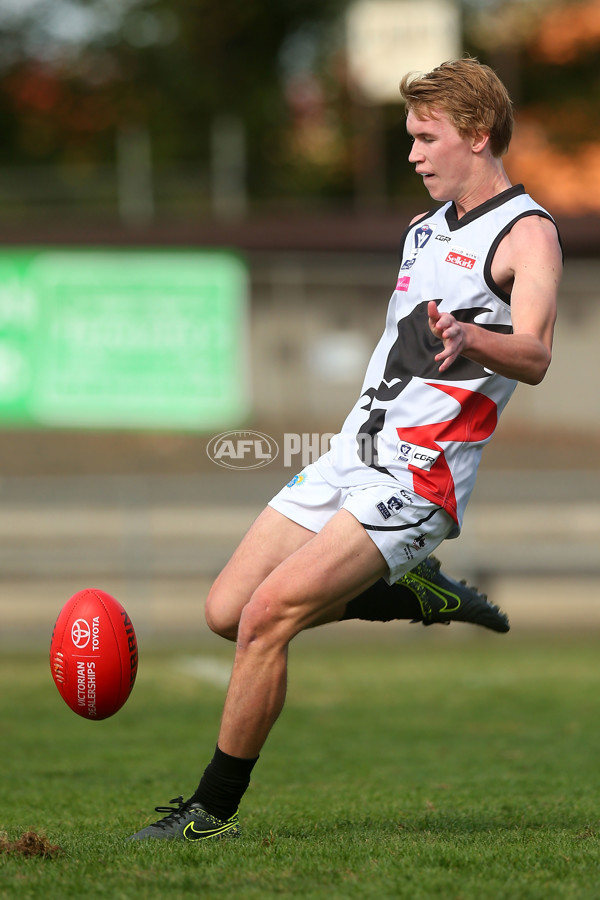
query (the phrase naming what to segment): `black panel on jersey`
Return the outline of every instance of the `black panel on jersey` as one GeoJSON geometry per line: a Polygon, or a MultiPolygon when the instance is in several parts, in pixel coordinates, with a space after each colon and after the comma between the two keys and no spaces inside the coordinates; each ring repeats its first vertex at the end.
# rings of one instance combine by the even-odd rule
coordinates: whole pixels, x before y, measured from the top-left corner
{"type": "MultiPolygon", "coordinates": [[[[372,398],[384,400],[392,398],[385,395],[384,391],[390,391],[389,384],[396,379],[406,379],[413,375],[418,377],[438,380],[459,381],[478,379],[489,374],[483,366],[461,355],[444,373],[439,373],[439,364],[434,358],[443,348],[443,342],[432,333],[428,321],[428,301],[423,301],[414,308],[409,315],[400,320],[397,327],[398,336],[388,355],[384,372],[384,379],[372,398]]],[[[452,310],[451,314],[460,322],[474,324],[477,317],[489,311],[486,307],[472,307],[452,310]]],[[[511,326],[482,324],[477,326],[490,331],[508,333],[512,331],[511,326]]],[[[439,299],[434,302],[440,303],[439,299]]]]}
{"type": "MultiPolygon", "coordinates": [[[[552,222],[556,226],[553,218],[547,213],[541,210],[531,210],[523,212],[506,225],[496,237],[491,246],[484,264],[484,278],[487,285],[494,294],[504,302],[510,305],[511,298],[510,294],[498,286],[492,277],[491,269],[494,256],[502,240],[513,228],[517,221],[530,216],[537,216],[541,218],[545,218],[552,222]]],[[[557,234],[564,262],[564,255],[561,238],[557,227],[557,234]]]]}
{"type": "MultiPolygon", "coordinates": [[[[377,388],[371,388],[362,395],[368,399],[363,408],[371,414],[361,427],[357,438],[359,458],[367,465],[385,474],[390,474],[388,470],[378,465],[377,435],[383,426],[386,410],[377,406],[377,402],[385,402],[396,398],[408,384],[413,376],[438,380],[463,381],[488,377],[491,373],[479,364],[461,355],[444,373],[439,373],[439,364],[433,357],[443,349],[443,342],[434,336],[428,324],[428,301],[423,301],[397,323],[397,337],[388,354],[384,371],[384,377],[377,388]]],[[[490,311],[483,307],[456,309],[451,313],[458,321],[475,324],[475,319],[481,314],[490,311]]],[[[502,325],[479,325],[487,330],[509,334],[513,328],[502,325]]]]}
{"type": "Polygon", "coordinates": [[[455,231],[461,228],[494,209],[499,207],[512,198],[526,193],[523,185],[519,184],[509,188],[472,209],[459,219],[454,201],[449,207],[445,214],[446,221],[451,232],[455,231]]]}

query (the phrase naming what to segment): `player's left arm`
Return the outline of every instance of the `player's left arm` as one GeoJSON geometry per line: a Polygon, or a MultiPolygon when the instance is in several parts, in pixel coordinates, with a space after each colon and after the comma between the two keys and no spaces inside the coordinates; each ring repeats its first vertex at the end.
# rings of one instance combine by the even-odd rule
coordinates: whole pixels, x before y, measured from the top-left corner
{"type": "Polygon", "coordinates": [[[551,360],[553,335],[556,317],[558,288],[562,272],[562,254],[555,225],[549,220],[535,215],[519,220],[502,242],[497,252],[500,272],[508,282],[512,279],[511,302],[513,330],[511,334],[496,333],[472,324],[458,322],[450,313],[440,313],[435,302],[429,302],[429,321],[432,332],[444,342],[444,349],[435,357],[440,363],[440,371],[445,371],[459,355],[463,355],[499,374],[530,384],[538,384],[543,380],[551,360]]]}

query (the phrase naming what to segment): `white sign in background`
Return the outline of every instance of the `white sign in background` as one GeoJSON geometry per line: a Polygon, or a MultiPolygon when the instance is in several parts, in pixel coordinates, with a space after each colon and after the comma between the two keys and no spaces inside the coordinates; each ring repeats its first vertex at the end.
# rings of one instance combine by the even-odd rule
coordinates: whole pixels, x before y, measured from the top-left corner
{"type": "Polygon", "coordinates": [[[461,56],[462,48],[460,10],[455,0],[357,0],[348,9],[346,22],[348,67],[351,85],[357,99],[376,104],[380,103],[401,102],[398,86],[403,75],[410,71],[426,72],[443,62],[461,56]]]}

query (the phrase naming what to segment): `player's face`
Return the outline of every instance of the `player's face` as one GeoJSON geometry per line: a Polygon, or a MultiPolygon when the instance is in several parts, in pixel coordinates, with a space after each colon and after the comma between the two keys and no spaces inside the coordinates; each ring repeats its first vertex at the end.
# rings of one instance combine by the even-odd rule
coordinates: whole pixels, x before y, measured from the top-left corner
{"type": "Polygon", "coordinates": [[[418,117],[411,109],[407,117],[407,131],[414,141],[408,160],[414,164],[416,173],[423,177],[423,181],[432,198],[439,201],[461,200],[465,193],[468,193],[473,171],[473,138],[461,136],[444,112],[432,111],[432,115],[418,117]]]}

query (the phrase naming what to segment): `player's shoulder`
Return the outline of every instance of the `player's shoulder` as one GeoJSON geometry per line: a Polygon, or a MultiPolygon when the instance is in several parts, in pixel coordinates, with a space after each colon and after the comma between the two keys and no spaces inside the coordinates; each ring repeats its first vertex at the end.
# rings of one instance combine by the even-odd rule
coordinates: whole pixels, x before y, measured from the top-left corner
{"type": "Polygon", "coordinates": [[[514,251],[525,252],[537,251],[550,255],[562,255],[559,232],[556,224],[552,218],[540,208],[539,213],[533,210],[529,214],[519,217],[514,223],[507,236],[509,244],[514,251]]]}

